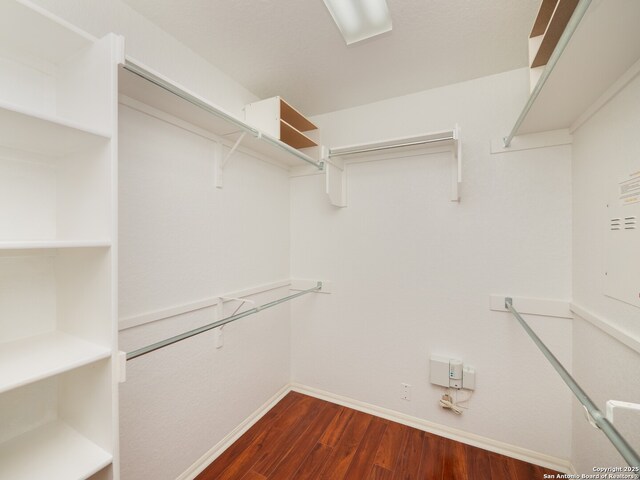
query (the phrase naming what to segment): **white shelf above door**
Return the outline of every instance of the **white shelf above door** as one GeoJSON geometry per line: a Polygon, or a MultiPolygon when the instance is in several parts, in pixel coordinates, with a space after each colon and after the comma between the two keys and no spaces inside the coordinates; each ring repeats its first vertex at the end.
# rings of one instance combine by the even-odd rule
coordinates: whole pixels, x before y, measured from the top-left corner
{"type": "Polygon", "coordinates": [[[33,480],[37,479],[58,480],[82,480],[86,479],[111,463],[112,456],[63,422],[59,421],[54,421],[10,440],[0,445],[0,478],[14,480],[33,480]]]}

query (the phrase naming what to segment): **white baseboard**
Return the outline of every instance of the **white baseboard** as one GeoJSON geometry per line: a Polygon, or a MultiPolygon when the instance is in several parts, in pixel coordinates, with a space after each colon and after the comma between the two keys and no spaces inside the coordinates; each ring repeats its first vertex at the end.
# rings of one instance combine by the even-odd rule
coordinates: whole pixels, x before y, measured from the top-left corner
{"type": "Polygon", "coordinates": [[[460,430],[414,417],[392,410],[380,407],[339,395],[334,394],[300,384],[295,383],[291,385],[290,390],[308,395],[386,419],[463,443],[530,463],[566,473],[574,472],[573,466],[568,460],[555,457],[460,430]]]}
{"type": "Polygon", "coordinates": [[[236,441],[287,394],[291,391],[290,385],[286,385],[265,403],[255,411],[239,425],[223,438],[199,459],[195,463],[179,476],[176,480],[193,480],[210,464],[230,446],[236,441]]]}
{"type": "Polygon", "coordinates": [[[576,474],[575,469],[568,460],[555,457],[460,430],[407,415],[402,413],[296,383],[287,385],[283,388],[207,452],[175,480],[193,480],[211,463],[239,438],[290,391],[297,392],[373,415],[469,445],[538,465],[565,473],[576,474]]]}

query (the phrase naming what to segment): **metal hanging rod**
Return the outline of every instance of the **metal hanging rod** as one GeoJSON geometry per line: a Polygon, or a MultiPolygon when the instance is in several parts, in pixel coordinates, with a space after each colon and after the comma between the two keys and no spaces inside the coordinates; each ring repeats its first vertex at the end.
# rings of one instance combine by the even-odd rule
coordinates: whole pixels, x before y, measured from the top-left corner
{"type": "Polygon", "coordinates": [[[593,422],[607,437],[624,459],[631,467],[640,468],[640,455],[635,451],[607,418],[603,414],[570,374],[514,308],[512,298],[505,298],[505,308],[512,313],[526,332],[538,347],[560,376],[583,406],[593,422]]]}
{"type": "Polygon", "coordinates": [[[361,148],[355,147],[353,149],[347,148],[332,149],[329,153],[329,158],[334,157],[340,157],[350,155],[380,151],[398,148],[416,146],[426,144],[455,140],[457,138],[453,135],[449,135],[442,137],[411,141],[394,144],[383,145],[367,147],[365,146],[361,148]]]}
{"type": "Polygon", "coordinates": [[[234,125],[241,130],[265,141],[279,148],[288,152],[301,160],[314,166],[320,170],[324,169],[324,163],[315,160],[294,148],[282,142],[263,133],[259,130],[251,126],[239,119],[213,106],[160,77],[128,59],[126,59],[122,68],[177,96],[199,108],[228,122],[234,125]]]}
{"type": "Polygon", "coordinates": [[[194,336],[222,326],[261,311],[278,305],[285,302],[309,293],[322,290],[322,282],[318,281],[315,287],[311,288],[253,308],[249,310],[233,315],[203,326],[169,338],[130,352],[126,353],[126,359],[131,360],[146,354],[165,347],[194,336]]]}
{"type": "Polygon", "coordinates": [[[518,118],[514,126],[508,136],[504,137],[503,141],[505,149],[510,147],[512,140],[518,131],[552,72],[583,17],[591,3],[592,0],[580,0],[571,17],[544,69],[542,74],[530,95],[528,100],[518,118]]]}

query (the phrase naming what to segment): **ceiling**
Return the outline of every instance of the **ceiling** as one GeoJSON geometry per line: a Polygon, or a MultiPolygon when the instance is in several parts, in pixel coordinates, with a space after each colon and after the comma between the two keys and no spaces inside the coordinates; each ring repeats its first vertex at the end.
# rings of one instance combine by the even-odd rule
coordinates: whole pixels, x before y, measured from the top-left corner
{"type": "Polygon", "coordinates": [[[527,64],[527,37],[541,0],[387,0],[393,21],[393,31],[347,47],[322,0],[124,0],[128,4],[261,98],[280,95],[307,115],[319,114],[523,67],[527,64]]]}

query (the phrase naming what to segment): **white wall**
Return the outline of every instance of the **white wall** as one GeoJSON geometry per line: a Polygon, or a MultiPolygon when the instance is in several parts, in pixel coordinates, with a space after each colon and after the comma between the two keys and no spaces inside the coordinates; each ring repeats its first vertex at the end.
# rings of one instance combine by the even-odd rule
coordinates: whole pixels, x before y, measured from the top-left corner
{"type": "Polygon", "coordinates": [[[237,116],[242,116],[241,108],[246,104],[254,101],[257,97],[216,67],[198,55],[120,0],[31,0],[34,4],[39,5],[98,38],[111,32],[123,35],[126,39],[126,53],[139,61],[179,83],[237,116]]]}
{"type": "MultiPolygon", "coordinates": [[[[296,177],[291,184],[291,276],[332,280],[334,293],[317,299],[312,305],[292,305],[293,381],[557,457],[569,458],[571,447],[571,410],[568,390],[511,315],[488,310],[490,293],[559,299],[571,298],[571,147],[563,146],[490,156],[489,141],[506,133],[527,96],[527,71],[519,70],[316,117],[326,145],[333,146],[448,129],[459,123],[463,140],[463,180],[461,204],[450,202],[450,159],[442,154],[349,165],[348,207],[341,210],[329,206],[323,195],[323,176],[296,177]],[[458,418],[437,406],[441,390],[428,383],[428,357],[431,352],[460,358],[477,369],[477,388],[468,411],[458,418]],[[411,403],[399,399],[401,382],[414,385],[411,403]]],[[[530,323],[565,365],[571,366],[571,320],[530,316],[530,323]]]]}
{"type": "MultiPolygon", "coordinates": [[[[623,333],[623,337],[640,342],[640,308],[603,295],[603,278],[605,262],[604,239],[607,217],[606,208],[608,191],[630,172],[640,170],[640,108],[640,76],[636,78],[574,134],[573,182],[574,186],[573,205],[574,224],[573,231],[573,302],[595,316],[595,320],[623,333]]],[[[604,412],[606,400],[613,399],[640,403],[640,351],[631,349],[578,316],[574,325],[574,377],[604,412]]],[[[595,431],[585,422],[581,407],[574,401],[573,461],[579,472],[591,473],[593,466],[624,465],[623,461],[601,432],[595,431]]],[[[621,415],[616,426],[636,450],[640,450],[640,417],[621,415]]],[[[636,256],[629,260],[640,268],[640,257],[636,256]]]]}
{"type": "MultiPolygon", "coordinates": [[[[119,316],[126,318],[289,278],[289,195],[287,171],[241,153],[236,154],[225,169],[224,190],[213,187],[212,141],[120,104],[120,199],[119,316]]],[[[175,479],[290,381],[290,327],[288,306],[283,305],[224,327],[225,345],[216,350],[213,331],[128,362],[126,383],[122,384],[120,410],[122,479],[175,479]]],[[[215,307],[121,331],[120,348],[126,352],[215,320],[215,307]]],[[[250,297],[259,304],[287,295],[287,286],[250,297]]],[[[237,304],[227,304],[225,314],[230,315],[237,304]]]]}

